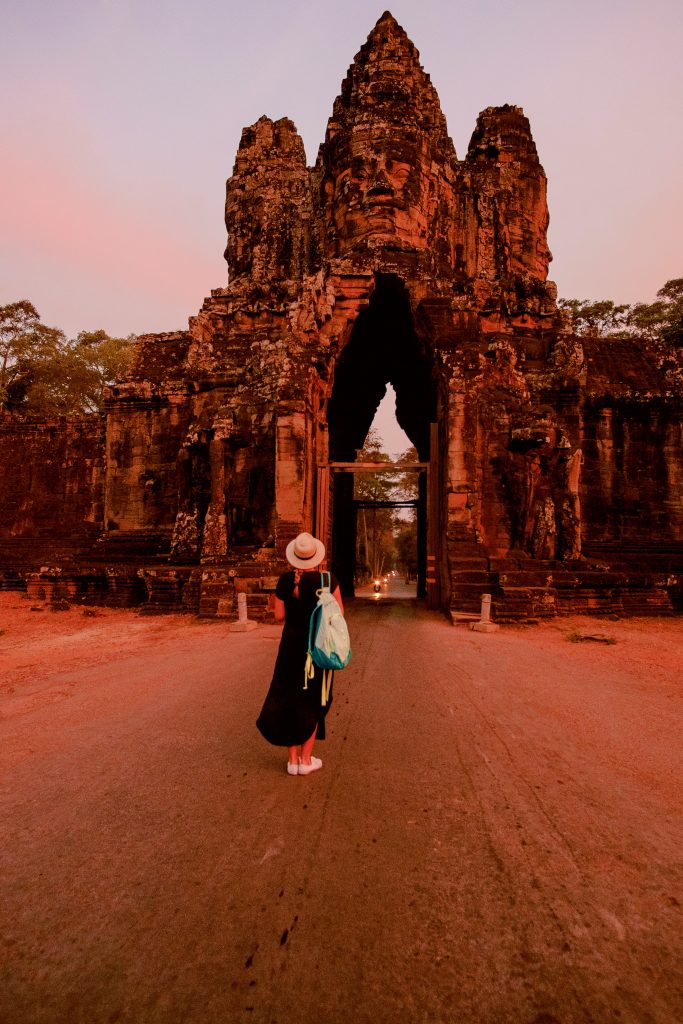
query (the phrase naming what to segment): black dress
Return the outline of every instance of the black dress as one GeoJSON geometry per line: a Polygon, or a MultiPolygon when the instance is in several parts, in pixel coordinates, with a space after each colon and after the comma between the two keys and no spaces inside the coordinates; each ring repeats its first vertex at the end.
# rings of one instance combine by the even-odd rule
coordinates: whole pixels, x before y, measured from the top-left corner
{"type": "MultiPolygon", "coordinates": [[[[295,580],[294,571],[285,572],[279,579],[275,593],[285,604],[285,621],[271,684],[256,724],[260,732],[269,743],[279,746],[298,746],[310,738],[317,726],[317,739],[325,739],[325,717],[332,701],[331,690],[325,705],[322,704],[322,684],[323,670],[316,667],[314,676],[304,689],[310,617],[318,600],[317,591],[321,586],[320,570],[302,572],[298,589],[298,597],[294,595],[295,580]]],[[[337,578],[331,574],[330,590],[334,593],[338,586],[337,578]]]]}

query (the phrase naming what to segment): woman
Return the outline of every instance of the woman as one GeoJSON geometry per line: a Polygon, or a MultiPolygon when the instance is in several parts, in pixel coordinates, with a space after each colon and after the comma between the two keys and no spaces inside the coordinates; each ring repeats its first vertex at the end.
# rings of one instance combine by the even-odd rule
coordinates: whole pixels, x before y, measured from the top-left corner
{"type": "MultiPolygon", "coordinates": [[[[302,533],[286,547],[286,559],[293,568],[279,578],[275,593],[275,622],[285,622],[272,681],[256,725],[265,739],[273,745],[289,747],[287,771],[291,775],[307,775],[323,767],[321,759],[311,756],[315,739],[325,739],[325,718],[332,700],[331,689],[324,704],[322,686],[323,670],[316,667],[313,678],[306,678],[310,618],[318,600],[317,592],[321,586],[321,565],[325,556],[324,544],[307,533],[302,533]]],[[[343,613],[343,606],[338,581],[331,575],[330,588],[343,613]]]]}

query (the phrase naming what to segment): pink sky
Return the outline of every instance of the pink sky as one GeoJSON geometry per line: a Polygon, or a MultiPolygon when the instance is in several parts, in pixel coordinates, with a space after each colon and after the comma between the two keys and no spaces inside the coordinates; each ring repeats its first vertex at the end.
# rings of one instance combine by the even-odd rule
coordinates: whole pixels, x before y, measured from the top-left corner
{"type": "MultiPolygon", "coordinates": [[[[241,130],[263,114],[295,120],[312,164],[345,71],[385,6],[350,0],[342,6],[330,0],[222,0],[165,0],[24,0],[3,10],[1,129],[5,155],[0,165],[0,304],[29,297],[46,323],[73,334],[100,327],[116,335],[183,328],[211,288],[225,284],[224,182],[230,174],[241,130]]],[[[398,0],[389,7],[415,43],[438,91],[458,155],[464,156],[479,110],[509,101],[525,108],[549,182],[551,274],[563,296],[650,302],[666,279],[683,276],[683,130],[680,112],[683,101],[683,4],[678,0],[576,0],[571,4],[537,0],[398,0]]]]}

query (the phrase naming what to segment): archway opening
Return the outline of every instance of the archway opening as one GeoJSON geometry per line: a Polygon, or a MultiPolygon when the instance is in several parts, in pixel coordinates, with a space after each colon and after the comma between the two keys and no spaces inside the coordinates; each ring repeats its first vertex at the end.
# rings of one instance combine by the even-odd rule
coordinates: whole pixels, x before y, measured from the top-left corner
{"type": "MultiPolygon", "coordinates": [[[[377,274],[375,289],[367,307],[357,317],[351,336],[336,365],[333,389],[328,405],[329,455],[331,463],[355,463],[364,444],[378,407],[390,383],[396,393],[396,420],[416,449],[419,462],[428,462],[430,455],[430,425],[437,420],[437,398],[431,353],[415,330],[408,293],[401,279],[392,274],[377,274]]],[[[354,594],[357,519],[354,501],[354,478],[352,473],[334,473],[331,524],[331,564],[346,597],[354,594]]],[[[426,588],[427,483],[425,473],[419,476],[417,517],[418,527],[418,596],[425,596],[426,588]]]]}

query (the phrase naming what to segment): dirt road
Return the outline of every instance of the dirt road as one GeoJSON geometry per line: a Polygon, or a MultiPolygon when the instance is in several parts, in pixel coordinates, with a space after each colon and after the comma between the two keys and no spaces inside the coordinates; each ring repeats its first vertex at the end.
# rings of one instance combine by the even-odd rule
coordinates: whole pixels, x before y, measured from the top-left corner
{"type": "Polygon", "coordinates": [[[183,617],[144,619],[127,612],[32,614],[16,595],[2,595],[2,792],[0,1021],[15,1024],[222,1024],[314,1021],[320,1024],[572,1024],[576,1022],[671,1024],[683,1021],[682,622],[563,620],[534,628],[504,628],[492,636],[476,634],[401,602],[360,603],[350,610],[353,664],[337,678],[321,772],[304,779],[287,776],[283,754],[260,739],[253,726],[274,660],[279,631],[272,625],[242,635],[183,617]],[[570,643],[566,635],[587,630],[609,633],[615,644],[570,643]]]}

